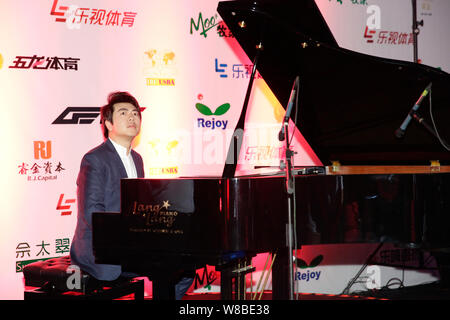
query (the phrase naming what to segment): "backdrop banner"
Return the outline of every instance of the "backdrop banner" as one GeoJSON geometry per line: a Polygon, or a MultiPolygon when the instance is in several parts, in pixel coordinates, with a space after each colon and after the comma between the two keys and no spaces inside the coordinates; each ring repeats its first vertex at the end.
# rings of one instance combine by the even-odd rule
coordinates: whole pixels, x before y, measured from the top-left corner
{"type": "MultiPolygon", "coordinates": [[[[252,64],[217,12],[218,1],[204,0],[177,1],[117,0],[5,0],[0,2],[0,96],[2,104],[0,131],[5,142],[1,159],[2,178],[0,182],[0,299],[23,299],[24,283],[22,268],[33,261],[68,255],[76,224],[77,209],[76,181],[82,156],[103,141],[99,112],[109,93],[115,91],[128,91],[135,96],[143,108],[141,133],[135,140],[135,149],[143,156],[146,177],[221,176],[230,139],[241,111],[251,72],[252,64]]],[[[340,46],[370,55],[413,61],[412,22],[411,0],[316,0],[317,4],[340,46]]],[[[257,72],[250,101],[237,175],[266,172],[272,169],[254,169],[254,166],[278,166],[284,155],[284,144],[276,139],[285,111],[261,76],[257,72]]],[[[300,292],[341,293],[373,249],[373,244],[305,246],[298,254],[297,261],[303,261],[297,272],[300,292]]],[[[444,34],[450,29],[450,2],[446,0],[418,0],[417,15],[424,22],[419,37],[419,57],[422,63],[450,72],[450,38],[444,34]]],[[[383,285],[402,271],[405,285],[435,280],[440,276],[433,271],[378,266],[367,271],[367,278],[351,288],[356,290],[383,285]]],[[[295,130],[293,144],[295,165],[322,165],[303,137],[300,130],[295,130]]],[[[209,267],[198,271],[199,280],[205,271],[211,276],[208,281],[196,281],[190,290],[217,290],[217,273],[209,267]]],[[[414,253],[391,248],[384,254],[397,257],[397,261],[417,262],[414,253]]],[[[265,260],[265,253],[253,259],[257,270],[252,279],[255,283],[265,260]]],[[[146,293],[151,295],[151,282],[146,281],[146,293]]]]}

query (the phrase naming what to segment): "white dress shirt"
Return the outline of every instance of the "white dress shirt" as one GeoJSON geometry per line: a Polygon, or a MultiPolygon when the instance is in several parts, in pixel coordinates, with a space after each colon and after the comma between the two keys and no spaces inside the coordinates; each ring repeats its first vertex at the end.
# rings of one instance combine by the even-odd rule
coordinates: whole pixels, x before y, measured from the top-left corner
{"type": "Polygon", "coordinates": [[[118,144],[111,139],[109,139],[115,148],[119,155],[126,170],[126,171],[128,178],[137,178],[137,173],[136,169],[131,153],[131,148],[129,153],[127,156],[127,148],[124,147],[118,144]]]}

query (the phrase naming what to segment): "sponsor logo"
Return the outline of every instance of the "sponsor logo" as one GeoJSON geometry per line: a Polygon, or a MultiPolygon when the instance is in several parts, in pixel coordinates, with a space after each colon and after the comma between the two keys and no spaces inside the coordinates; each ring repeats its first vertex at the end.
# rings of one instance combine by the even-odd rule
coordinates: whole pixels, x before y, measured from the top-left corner
{"type": "MultiPolygon", "coordinates": [[[[91,124],[100,114],[100,107],[67,107],[51,124],[91,124]]],[[[141,107],[140,109],[141,113],[147,108],[141,107]]]]}
{"type": "Polygon", "coordinates": [[[217,13],[214,15],[208,18],[204,19],[202,14],[200,11],[197,18],[197,22],[192,18],[191,17],[190,24],[190,32],[191,36],[193,33],[193,29],[199,33],[201,35],[206,38],[207,36],[207,32],[209,31],[218,25],[218,22],[216,22],[218,18],[218,14],[217,13]]]}
{"type": "Polygon", "coordinates": [[[56,209],[61,211],[61,216],[70,215],[71,215],[72,211],[70,210],[73,203],[75,203],[76,199],[67,199],[63,200],[64,196],[64,194],[60,194],[56,209]]]}
{"type": "MultiPolygon", "coordinates": [[[[224,103],[215,108],[214,112],[206,105],[202,103],[198,102],[195,106],[198,111],[203,115],[208,116],[221,116],[225,114],[230,108],[230,103],[224,103]]],[[[201,118],[197,118],[197,128],[207,128],[213,130],[219,128],[225,130],[228,124],[228,120],[219,120],[213,117],[209,119],[210,118],[205,118],[199,117],[201,118]]],[[[203,97],[200,94],[199,97],[203,97]]]]}
{"type": "MultiPolygon", "coordinates": [[[[246,64],[236,63],[232,64],[220,62],[217,58],[215,58],[214,67],[215,67],[215,71],[219,76],[221,78],[227,78],[229,77],[235,79],[248,79],[252,72],[253,64],[246,64]]],[[[255,76],[256,79],[260,79],[262,78],[258,71],[257,73],[256,71],[255,76]]]]}
{"type": "Polygon", "coordinates": [[[371,30],[365,25],[364,36],[363,36],[367,43],[375,43],[381,45],[409,45],[413,44],[413,32],[404,32],[384,30],[371,30]]]}
{"type": "Polygon", "coordinates": [[[179,169],[178,166],[173,166],[169,167],[153,167],[149,168],[149,175],[153,176],[158,175],[176,175],[179,173],[179,169]]]}
{"type": "Polygon", "coordinates": [[[0,53],[0,70],[2,68],[3,62],[3,57],[0,53]]]}
{"type": "Polygon", "coordinates": [[[179,143],[178,140],[162,141],[159,139],[154,139],[149,142],[150,148],[150,157],[154,162],[152,163],[156,164],[149,168],[149,175],[177,175],[179,171],[178,166],[175,165],[171,166],[166,165],[173,162],[177,160],[176,156],[175,151],[179,143]]]}
{"type": "Polygon", "coordinates": [[[100,114],[100,107],[67,107],[51,124],[91,124],[100,114]]]}
{"type": "Polygon", "coordinates": [[[51,141],[33,141],[34,147],[34,159],[47,159],[51,158],[52,155],[51,150],[51,141]]]}
{"type": "Polygon", "coordinates": [[[80,60],[79,58],[67,57],[68,58],[52,56],[54,57],[49,57],[33,55],[34,56],[16,56],[15,59],[9,67],[13,69],[25,69],[48,70],[71,70],[78,71],[78,63],[80,60]]]}
{"type": "Polygon", "coordinates": [[[365,28],[364,37],[367,41],[367,43],[373,43],[374,39],[373,38],[376,33],[376,30],[371,30],[367,25],[365,28]]]}
{"type": "Polygon", "coordinates": [[[130,11],[120,11],[116,9],[91,8],[83,7],[79,7],[76,5],[58,5],[59,0],[53,0],[50,16],[55,16],[55,22],[64,22],[69,29],[80,29],[81,25],[92,25],[104,27],[133,27],[137,13],[130,11]]]}
{"type": "Polygon", "coordinates": [[[206,18],[205,19],[201,11],[196,18],[192,17],[190,20],[190,34],[198,34],[203,37],[207,39],[208,33],[212,30],[216,30],[217,36],[224,38],[234,38],[231,32],[228,28],[223,21],[218,21],[219,17],[217,13],[212,16],[206,18]]]}
{"type": "Polygon", "coordinates": [[[170,50],[165,50],[163,51],[154,49],[150,49],[144,52],[144,65],[143,72],[145,76],[147,86],[175,86],[175,75],[177,72],[175,57],[176,56],[174,52],[170,50]]]}
{"type": "Polygon", "coordinates": [[[296,256],[295,261],[297,268],[301,269],[308,269],[306,271],[301,271],[295,272],[295,280],[304,281],[308,282],[311,280],[319,280],[320,277],[322,272],[320,271],[312,271],[308,270],[309,269],[317,267],[323,260],[323,255],[318,255],[318,256],[312,259],[309,265],[303,260],[297,257],[296,256]]]}
{"type": "Polygon", "coordinates": [[[18,165],[18,174],[22,175],[27,177],[27,181],[43,181],[56,180],[58,177],[65,169],[60,161],[51,161],[52,155],[52,145],[51,141],[33,141],[33,147],[34,161],[25,163],[25,161],[18,165]],[[35,161],[37,160],[43,160],[41,161],[35,161]]]}
{"type": "Polygon", "coordinates": [[[209,271],[207,266],[206,266],[202,269],[197,270],[195,275],[194,282],[194,290],[197,290],[202,287],[208,290],[211,290],[211,286],[219,277],[219,276],[218,272],[211,269],[209,271]]]}
{"type": "Polygon", "coordinates": [[[220,21],[217,26],[217,32],[219,36],[219,37],[228,38],[234,38],[233,34],[231,32],[228,28],[223,21],[220,21]]]}
{"type": "Polygon", "coordinates": [[[149,86],[175,86],[175,79],[163,79],[147,78],[146,81],[146,85],[149,86]]]}
{"type": "Polygon", "coordinates": [[[70,237],[60,238],[56,239],[52,242],[43,240],[42,239],[40,243],[31,245],[25,241],[18,243],[15,249],[16,255],[16,259],[19,259],[15,262],[16,268],[16,273],[19,273],[23,271],[24,266],[37,261],[44,261],[53,258],[63,255],[69,253],[70,249],[70,237]]]}

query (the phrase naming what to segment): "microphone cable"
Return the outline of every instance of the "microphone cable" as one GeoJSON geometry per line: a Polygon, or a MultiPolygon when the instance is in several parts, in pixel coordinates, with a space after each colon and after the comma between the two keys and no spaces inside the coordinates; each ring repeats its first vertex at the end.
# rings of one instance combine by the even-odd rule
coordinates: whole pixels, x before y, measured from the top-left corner
{"type": "Polygon", "coordinates": [[[442,140],[437,129],[432,112],[432,91],[430,87],[429,96],[429,108],[431,121],[433,125],[433,129],[435,130],[436,134],[436,136],[443,147],[448,151],[450,151],[450,147],[442,140]]]}

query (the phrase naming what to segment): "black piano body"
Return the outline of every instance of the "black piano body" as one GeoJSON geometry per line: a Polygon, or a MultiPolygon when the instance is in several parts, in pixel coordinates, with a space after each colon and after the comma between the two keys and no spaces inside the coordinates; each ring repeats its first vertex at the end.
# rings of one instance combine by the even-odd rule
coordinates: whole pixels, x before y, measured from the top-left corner
{"type": "MultiPolygon", "coordinates": [[[[294,168],[296,245],[367,242],[393,242],[435,252],[445,252],[450,243],[450,156],[445,140],[450,136],[450,75],[438,69],[409,62],[369,56],[351,51],[338,46],[313,0],[303,1],[228,1],[219,3],[218,11],[232,33],[283,106],[287,105],[294,78],[300,78],[298,109],[291,117],[313,150],[324,164],[319,168],[294,168]],[[424,122],[412,121],[401,140],[394,134],[422,92],[431,83],[432,89],[416,114],[424,122]],[[424,123],[437,130],[439,138],[432,134],[424,123]]],[[[157,179],[122,179],[122,207],[120,213],[97,213],[93,214],[94,251],[98,263],[121,263],[126,270],[153,273],[154,288],[164,291],[164,286],[173,285],[172,278],[182,270],[187,270],[209,264],[228,272],[228,266],[261,252],[274,251],[281,255],[273,271],[273,298],[286,299],[286,276],[290,272],[285,263],[291,254],[287,250],[287,198],[284,175],[240,177],[228,176],[231,168],[224,177],[210,178],[157,179]]],[[[230,297],[229,272],[221,287],[226,289],[225,299],[230,297]]],[[[245,119],[246,105],[244,101],[243,114],[245,119]]],[[[166,299],[166,293],[157,296],[166,299]]]]}
{"type": "MultiPolygon", "coordinates": [[[[106,252],[110,249],[111,261],[117,256],[117,248],[123,246],[122,255],[139,256],[166,256],[183,264],[192,264],[197,266],[224,264],[245,252],[266,252],[271,250],[274,241],[284,243],[284,231],[278,222],[279,218],[278,212],[284,210],[286,201],[282,191],[284,182],[282,177],[254,177],[233,179],[213,178],[143,179],[121,179],[121,213],[95,213],[93,219],[94,229],[105,229],[99,225],[107,222],[102,220],[115,220],[113,228],[116,232],[101,232],[100,238],[94,233],[95,250],[101,249],[104,260],[107,256],[106,252]],[[271,240],[256,236],[259,234],[274,234],[271,240]],[[277,206],[271,205],[277,202],[277,206]],[[109,233],[109,239],[105,237],[109,233]]],[[[122,260],[128,260],[125,256],[122,260]]]]}
{"type": "Polygon", "coordinates": [[[93,248],[97,263],[121,264],[123,270],[148,276],[153,281],[154,295],[155,299],[170,299],[173,295],[174,282],[181,273],[201,268],[207,265],[213,265],[222,272],[221,285],[230,288],[222,292],[223,299],[231,299],[232,278],[225,275],[229,270],[234,269],[237,261],[244,261],[260,252],[268,252],[285,244],[285,224],[281,223],[279,212],[286,211],[286,199],[283,192],[284,184],[282,177],[250,177],[229,179],[220,178],[138,179],[121,179],[121,212],[93,213],[93,248]]]}
{"type": "MultiPolygon", "coordinates": [[[[122,213],[93,213],[94,251],[99,263],[121,264],[124,270],[150,276],[153,281],[157,298],[165,299],[170,296],[166,291],[181,272],[198,269],[208,265],[216,266],[216,270],[227,272],[228,267],[235,268],[235,263],[264,252],[278,252],[280,261],[286,255],[288,218],[284,175],[262,177],[173,179],[122,179],[122,213]]],[[[450,167],[440,167],[437,173],[433,167],[417,166],[410,170],[381,167],[375,169],[389,172],[366,173],[375,168],[338,168],[337,172],[315,175],[303,174],[304,169],[297,170],[295,182],[296,244],[300,250],[302,245],[373,242],[389,242],[433,252],[450,248],[450,167]],[[365,173],[353,173],[356,169],[365,173]]],[[[286,276],[289,271],[284,263],[274,264],[273,287],[274,299],[286,299],[286,276]]],[[[224,299],[232,299],[230,278],[222,275],[222,285],[229,288],[221,294],[224,299]]]]}

